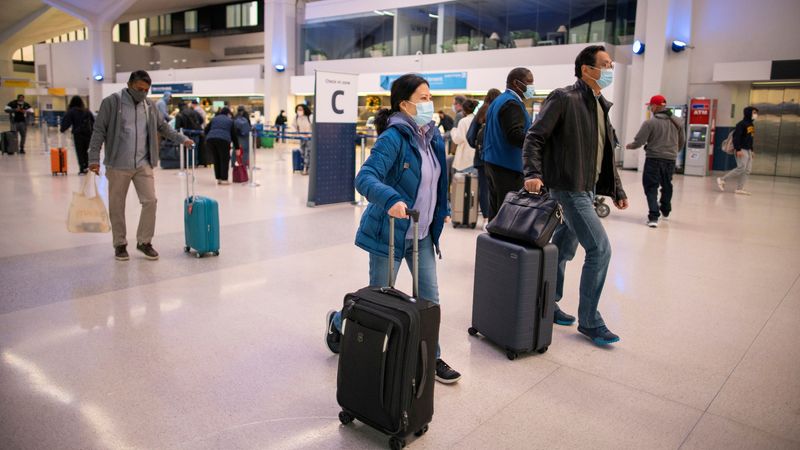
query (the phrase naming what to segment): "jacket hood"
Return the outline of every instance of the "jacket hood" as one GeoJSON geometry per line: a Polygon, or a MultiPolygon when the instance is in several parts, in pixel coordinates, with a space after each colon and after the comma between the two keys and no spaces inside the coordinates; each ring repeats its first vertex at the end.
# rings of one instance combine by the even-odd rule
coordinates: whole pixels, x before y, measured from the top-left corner
{"type": "Polygon", "coordinates": [[[752,121],[752,118],[753,112],[757,109],[751,106],[749,106],[744,108],[743,112],[744,116],[744,119],[748,121],[752,121]]]}

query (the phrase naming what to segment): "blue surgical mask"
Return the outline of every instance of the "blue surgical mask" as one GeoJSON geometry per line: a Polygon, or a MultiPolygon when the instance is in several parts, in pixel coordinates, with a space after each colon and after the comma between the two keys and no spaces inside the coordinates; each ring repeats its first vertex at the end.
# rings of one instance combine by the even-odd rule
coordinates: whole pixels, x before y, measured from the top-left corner
{"type": "Polygon", "coordinates": [[[417,103],[409,102],[415,105],[416,109],[416,115],[413,116],[415,123],[420,126],[427,124],[433,120],[434,106],[433,101],[430,101],[417,103]]]}
{"type": "Polygon", "coordinates": [[[601,74],[600,78],[595,80],[600,88],[603,89],[611,85],[613,81],[614,76],[613,69],[610,68],[606,69],[600,69],[601,74]]]}
{"type": "Polygon", "coordinates": [[[525,99],[530,99],[534,98],[535,92],[534,86],[532,85],[526,85],[526,90],[523,95],[525,99]]]}

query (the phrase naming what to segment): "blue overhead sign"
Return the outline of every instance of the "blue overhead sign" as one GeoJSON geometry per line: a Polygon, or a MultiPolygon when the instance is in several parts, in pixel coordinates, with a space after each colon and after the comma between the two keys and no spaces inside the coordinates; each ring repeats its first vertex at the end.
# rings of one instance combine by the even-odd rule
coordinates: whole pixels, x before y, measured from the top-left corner
{"type": "MultiPolygon", "coordinates": [[[[467,88],[467,72],[450,72],[446,73],[428,73],[418,74],[428,81],[431,90],[462,90],[467,88]]],[[[402,75],[381,75],[380,84],[384,90],[390,90],[392,83],[402,75]]]]}
{"type": "Polygon", "coordinates": [[[162,94],[168,91],[172,94],[189,94],[193,93],[193,83],[189,82],[190,83],[157,83],[151,85],[151,95],[162,94]]]}

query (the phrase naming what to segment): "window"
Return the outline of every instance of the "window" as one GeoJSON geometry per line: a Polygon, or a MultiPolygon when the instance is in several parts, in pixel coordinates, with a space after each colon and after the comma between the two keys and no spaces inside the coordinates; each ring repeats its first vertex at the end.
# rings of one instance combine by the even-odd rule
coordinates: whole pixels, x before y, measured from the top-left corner
{"type": "Polygon", "coordinates": [[[120,42],[120,29],[119,31],[120,25],[118,24],[113,27],[112,32],[112,41],[115,42],[120,42]]]}
{"type": "MultiPolygon", "coordinates": [[[[147,28],[150,36],[163,36],[172,34],[171,13],[159,16],[151,17],[148,19],[139,19],[141,25],[140,30],[143,30],[146,22],[148,26],[147,28]]],[[[139,43],[144,46],[146,35],[142,34],[139,43]]]]}
{"type": "Polygon", "coordinates": [[[251,1],[251,2],[235,4],[226,6],[226,28],[232,28],[257,26],[259,22],[258,11],[258,1],[251,1]]]}
{"type": "Polygon", "coordinates": [[[139,22],[135,20],[130,22],[129,23],[129,42],[132,44],[138,44],[139,28],[139,22]]]}
{"type": "Polygon", "coordinates": [[[33,62],[34,60],[34,50],[32,45],[27,46],[21,49],[22,53],[22,60],[25,61],[33,62]]]}
{"type": "MultiPolygon", "coordinates": [[[[138,20],[139,26],[138,41],[139,45],[149,45],[146,41],[147,33],[146,34],[147,29],[146,27],[147,23],[147,19],[143,18],[138,20]]],[[[168,28],[169,30],[167,34],[171,34],[171,23],[169,20],[170,15],[166,15],[167,19],[167,23],[169,24],[168,28]]]]}
{"type": "Polygon", "coordinates": [[[184,25],[186,33],[193,33],[198,31],[197,24],[197,20],[198,14],[196,10],[188,11],[184,12],[184,25]]]}

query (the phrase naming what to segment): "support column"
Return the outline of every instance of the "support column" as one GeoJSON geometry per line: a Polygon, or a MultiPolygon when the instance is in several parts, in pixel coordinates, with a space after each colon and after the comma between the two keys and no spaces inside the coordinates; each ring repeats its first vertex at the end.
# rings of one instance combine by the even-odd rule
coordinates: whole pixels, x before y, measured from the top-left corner
{"type": "Polygon", "coordinates": [[[87,24],[92,60],[91,73],[89,75],[88,85],[89,93],[89,108],[93,111],[98,111],[103,98],[102,93],[102,83],[113,83],[116,71],[112,35],[114,23],[109,21],[94,20],[87,24]],[[94,79],[94,75],[103,75],[103,80],[99,82],[94,79]]]}
{"type": "Polygon", "coordinates": [[[296,73],[297,63],[297,35],[295,19],[296,0],[264,0],[264,115],[266,121],[271,122],[281,109],[287,110],[290,85],[290,77],[296,73]],[[285,71],[278,73],[274,67],[278,64],[285,65],[285,71]]]}
{"type": "MultiPolygon", "coordinates": [[[[642,123],[646,118],[646,104],[652,95],[663,94],[670,104],[682,104],[687,102],[689,62],[688,55],[673,53],[670,48],[673,39],[689,40],[691,29],[691,18],[692,0],[639,0],[637,6],[636,29],[635,36],[646,44],[644,55],[634,55],[631,68],[628,73],[630,80],[630,91],[625,104],[627,113],[623,135],[623,145],[632,142],[642,123]]],[[[635,150],[625,150],[625,168],[636,167],[639,171],[643,170],[645,155],[643,148],[635,150]]]]}

